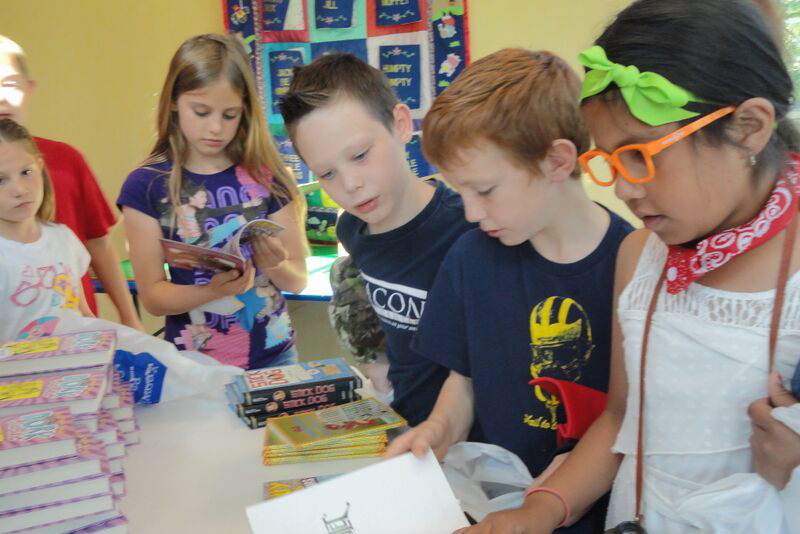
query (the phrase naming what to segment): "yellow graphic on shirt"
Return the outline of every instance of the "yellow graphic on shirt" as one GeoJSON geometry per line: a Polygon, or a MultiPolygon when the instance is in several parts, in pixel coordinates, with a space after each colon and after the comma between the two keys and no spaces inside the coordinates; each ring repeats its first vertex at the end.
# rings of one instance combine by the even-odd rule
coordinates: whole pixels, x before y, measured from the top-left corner
{"type": "Polygon", "coordinates": [[[80,292],[76,291],[76,287],[73,283],[71,278],[68,273],[63,273],[56,276],[53,286],[56,292],[60,294],[64,297],[64,302],[61,308],[68,309],[78,310],[80,301],[80,292]]]}
{"type": "MultiPolygon", "coordinates": [[[[591,327],[589,319],[581,305],[571,298],[552,296],[535,305],[530,316],[530,327],[532,358],[530,369],[533,379],[545,376],[574,382],[580,379],[583,365],[589,360],[593,349],[591,327]]],[[[544,404],[549,412],[550,419],[525,414],[524,423],[533,427],[555,430],[558,426],[557,413],[560,402],[557,397],[546,392],[538,385],[533,388],[536,398],[544,404]]]]}

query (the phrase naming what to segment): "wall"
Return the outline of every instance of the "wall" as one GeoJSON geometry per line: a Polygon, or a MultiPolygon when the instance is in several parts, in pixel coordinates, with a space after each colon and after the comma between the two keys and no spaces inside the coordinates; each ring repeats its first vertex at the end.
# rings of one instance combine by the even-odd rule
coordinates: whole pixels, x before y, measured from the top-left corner
{"type": "MultiPolygon", "coordinates": [[[[46,16],[33,16],[29,2],[4,0],[0,4],[0,32],[21,44],[28,54],[31,71],[38,83],[28,118],[28,125],[35,134],[68,142],[82,150],[95,171],[108,198],[113,202],[124,178],[146,155],[152,145],[157,97],[171,56],[183,39],[198,33],[223,31],[222,0],[51,0],[38,9],[47,9],[46,16]]],[[[614,14],[630,0],[470,0],[472,52],[475,59],[507,45],[550,50],[564,57],[577,69],[576,54],[588,46],[614,14]]],[[[292,305],[293,318],[301,337],[301,353],[312,354],[338,352],[326,322],[323,304],[292,305]]],[[[627,211],[613,196],[613,191],[588,184],[589,193],[620,212],[627,211]]],[[[119,254],[126,256],[120,224],[112,234],[119,254]]],[[[158,319],[145,317],[149,330],[154,331],[160,323],[158,319]]],[[[101,302],[101,315],[111,317],[107,302],[101,302]]]]}

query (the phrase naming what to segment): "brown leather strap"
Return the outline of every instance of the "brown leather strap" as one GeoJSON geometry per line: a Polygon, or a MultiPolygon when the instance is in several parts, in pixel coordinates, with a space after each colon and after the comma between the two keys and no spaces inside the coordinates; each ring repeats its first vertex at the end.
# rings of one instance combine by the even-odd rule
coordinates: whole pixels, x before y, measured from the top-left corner
{"type": "Polygon", "coordinates": [[[772,319],[770,327],[769,344],[769,365],[768,370],[771,374],[774,368],[778,332],[780,324],[785,293],[785,288],[788,280],[789,272],[797,229],[797,213],[796,211],[789,223],[781,257],[775,296],[772,319]]]}
{"type": "MultiPolygon", "coordinates": [[[[636,522],[641,524],[643,519],[642,514],[643,479],[644,429],[645,369],[648,344],[652,318],[656,308],[658,297],[666,279],[666,272],[667,268],[666,263],[654,290],[647,313],[642,342],[639,379],[639,410],[637,440],[636,491],[636,522]]],[[[769,372],[773,371],[777,342],[777,337],[781,318],[785,292],[798,224],[796,210],[787,227],[780,260],[769,339],[769,372]]]]}

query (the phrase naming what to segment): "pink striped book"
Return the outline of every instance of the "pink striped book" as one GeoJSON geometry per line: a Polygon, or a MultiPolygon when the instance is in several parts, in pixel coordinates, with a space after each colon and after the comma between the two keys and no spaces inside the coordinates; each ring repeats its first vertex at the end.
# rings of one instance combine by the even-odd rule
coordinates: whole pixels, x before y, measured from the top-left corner
{"type": "Polygon", "coordinates": [[[96,413],[103,395],[107,387],[107,366],[80,369],[0,378],[0,416],[59,406],[67,406],[75,417],[96,413]]]}
{"type": "Polygon", "coordinates": [[[115,506],[113,496],[109,493],[107,494],[78,499],[73,499],[43,506],[38,506],[7,513],[0,514],[0,534],[8,534],[35,527],[39,527],[106,511],[113,510],[115,506]]]}
{"type": "Polygon", "coordinates": [[[116,519],[125,519],[116,508],[93,514],[81,516],[50,524],[25,530],[18,534],[62,534],[79,532],[83,529],[103,524],[116,519]]]}
{"type": "Polygon", "coordinates": [[[11,493],[102,475],[111,475],[105,451],[105,446],[84,430],[76,428],[77,440],[77,454],[70,457],[0,470],[0,496],[11,493]]]}
{"type": "MultiPolygon", "coordinates": [[[[123,517],[119,517],[109,521],[91,526],[84,529],[69,532],[69,534],[126,534],[129,532],[128,527],[128,521],[123,517]]],[[[28,533],[20,533],[24,534],[28,533]]]]}
{"type": "Polygon", "coordinates": [[[116,332],[111,330],[70,333],[27,341],[6,342],[0,345],[0,376],[7,376],[105,365],[112,362],[116,341],[116,332]]]}
{"type": "Polygon", "coordinates": [[[111,492],[110,475],[102,474],[97,476],[59,483],[0,496],[0,516],[4,513],[27,509],[34,507],[51,505],[64,501],[107,494],[111,492]]]}
{"type": "Polygon", "coordinates": [[[64,407],[35,411],[22,414],[0,417],[0,469],[29,464],[71,456],[77,453],[77,435],[69,409],[64,407]]]}

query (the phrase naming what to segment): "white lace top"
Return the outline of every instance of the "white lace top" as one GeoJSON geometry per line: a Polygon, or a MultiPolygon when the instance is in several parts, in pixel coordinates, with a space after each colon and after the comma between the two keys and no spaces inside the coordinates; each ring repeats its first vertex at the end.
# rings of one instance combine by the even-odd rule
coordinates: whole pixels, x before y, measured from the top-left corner
{"type": "MultiPolygon", "coordinates": [[[[734,474],[751,472],[749,442],[751,427],[746,408],[753,400],[766,396],[769,328],[775,290],[750,293],[738,293],[711,288],[695,283],[679,295],[670,295],[662,288],[652,322],[647,359],[645,413],[645,442],[646,466],[645,517],[648,530],[665,533],[673,531],[667,523],[654,525],[656,516],[678,514],[691,494],[734,474]]],[[[626,414],[613,449],[627,456],[616,478],[609,514],[609,523],[632,519],[634,510],[635,459],[639,405],[639,371],[642,338],[647,309],[666,258],[667,248],[656,235],[651,235],[644,248],[632,280],[619,297],[618,314],[623,335],[628,392],[626,414]]],[[[800,273],[795,273],[788,281],[776,355],[776,367],[786,379],[791,376],[800,358],[800,273]]],[[[688,529],[682,522],[673,532],[706,532],[688,529]]],[[[774,272],[764,274],[777,278],[777,264],[774,272]]]]}

